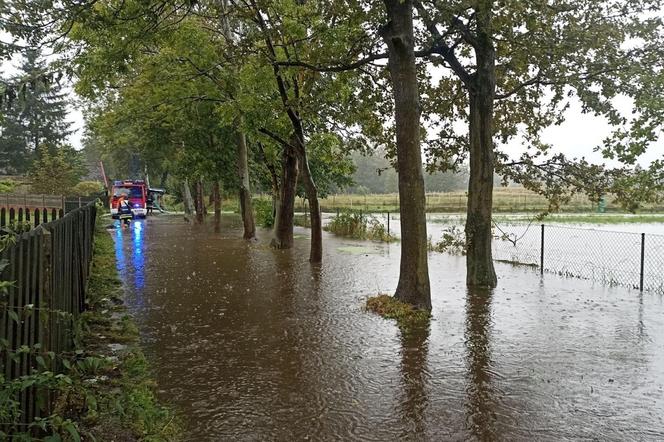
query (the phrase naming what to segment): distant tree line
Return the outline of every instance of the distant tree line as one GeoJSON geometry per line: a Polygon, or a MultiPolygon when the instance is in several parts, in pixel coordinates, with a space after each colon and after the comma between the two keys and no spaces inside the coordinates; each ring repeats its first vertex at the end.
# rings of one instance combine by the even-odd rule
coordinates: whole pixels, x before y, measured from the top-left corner
{"type": "MultiPolygon", "coordinates": [[[[356,170],[352,174],[353,184],[345,190],[350,193],[363,194],[381,194],[398,192],[398,175],[395,169],[385,157],[385,153],[375,152],[369,155],[364,155],[358,152],[354,152],[350,155],[356,170]]],[[[426,192],[447,192],[468,190],[468,174],[467,167],[461,166],[457,172],[446,172],[436,171],[424,174],[424,184],[426,192]]],[[[342,191],[345,189],[337,189],[342,191]]]]}

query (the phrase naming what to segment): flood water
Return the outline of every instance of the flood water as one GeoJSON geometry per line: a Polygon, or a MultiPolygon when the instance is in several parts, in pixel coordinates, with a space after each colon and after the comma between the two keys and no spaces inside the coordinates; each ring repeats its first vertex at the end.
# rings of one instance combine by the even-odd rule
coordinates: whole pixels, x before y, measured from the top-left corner
{"type": "MultiPolygon", "coordinates": [[[[643,287],[645,291],[664,294],[664,223],[646,223],[602,224],[578,224],[556,223],[546,224],[544,231],[544,269],[548,272],[590,280],[607,285],[639,288],[641,283],[641,273],[643,269],[643,287]],[[643,252],[643,268],[640,266],[643,252]]],[[[541,224],[523,215],[513,215],[515,220],[495,222],[493,230],[494,239],[492,249],[494,259],[502,261],[534,266],[541,266],[542,231],[541,224]]],[[[450,214],[427,214],[427,232],[432,242],[436,243],[442,239],[444,231],[452,227],[463,237],[464,216],[450,214]]],[[[397,215],[391,213],[390,232],[399,238],[401,232],[397,215]]],[[[387,227],[387,216],[383,214],[373,214],[383,225],[387,227]]],[[[335,214],[324,214],[324,224],[333,220],[335,214]]]]}
{"type": "Polygon", "coordinates": [[[308,231],[298,228],[295,249],[275,252],[267,246],[269,232],[260,232],[258,243],[241,241],[238,222],[225,220],[222,234],[215,234],[210,226],[189,226],[178,217],[159,217],[134,223],[129,230],[112,232],[130,309],[140,328],[143,346],[155,372],[160,397],[178,409],[187,427],[187,440],[418,440],[664,440],[664,297],[597,285],[587,281],[563,278],[498,263],[499,287],[493,291],[466,292],[463,258],[437,253],[429,255],[434,317],[428,329],[402,334],[395,324],[362,310],[367,296],[394,290],[398,278],[399,246],[344,240],[324,233],[324,265],[308,264],[308,231]]]}

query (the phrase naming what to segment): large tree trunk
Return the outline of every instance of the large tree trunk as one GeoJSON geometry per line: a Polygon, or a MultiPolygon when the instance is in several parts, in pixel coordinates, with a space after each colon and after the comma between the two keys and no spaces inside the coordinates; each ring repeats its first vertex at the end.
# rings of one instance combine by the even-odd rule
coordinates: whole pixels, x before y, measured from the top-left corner
{"type": "Polygon", "coordinates": [[[381,30],[381,36],[388,47],[390,72],[395,102],[395,118],[401,225],[401,252],[400,273],[395,298],[421,309],[431,309],[430,285],[428,270],[428,251],[425,206],[425,196],[420,143],[420,110],[418,84],[415,60],[412,10],[413,6],[412,0],[384,0],[389,21],[381,30]]]}
{"type": "Polygon", "coordinates": [[[491,247],[492,239],[492,200],[494,165],[493,120],[495,89],[495,53],[491,39],[490,27],[491,21],[491,0],[480,0],[477,7],[478,37],[478,45],[476,49],[477,71],[473,87],[469,90],[470,112],[469,132],[470,138],[470,174],[468,192],[468,202],[466,226],[467,258],[467,286],[496,287],[497,280],[493,264],[491,247]]]}
{"type": "Polygon", "coordinates": [[[221,231],[221,199],[220,184],[218,179],[213,182],[212,196],[214,208],[214,229],[217,233],[221,231]]]}
{"type": "Polygon", "coordinates": [[[238,130],[237,139],[238,161],[238,172],[240,180],[239,198],[240,202],[241,213],[244,229],[243,239],[254,239],[256,231],[251,197],[250,186],[248,162],[248,156],[246,138],[245,134],[238,130]]]}
{"type": "Polygon", "coordinates": [[[204,204],[203,185],[202,180],[198,179],[196,182],[196,194],[195,201],[196,219],[197,223],[202,224],[204,220],[204,204]]]}
{"type": "Polygon", "coordinates": [[[309,261],[317,263],[322,261],[322,223],[319,203],[317,189],[314,181],[312,177],[308,162],[304,141],[303,134],[293,136],[293,143],[297,147],[299,155],[299,160],[301,164],[303,183],[309,204],[309,208],[311,220],[311,233],[310,256],[309,261]]]}
{"type": "Polygon", "coordinates": [[[193,220],[194,206],[194,202],[191,193],[188,181],[186,178],[183,183],[183,190],[182,194],[185,213],[185,218],[190,222],[194,221],[193,220]]]}
{"type": "Polygon", "coordinates": [[[271,242],[271,246],[278,249],[288,249],[293,247],[293,219],[298,173],[298,160],[295,152],[291,148],[285,147],[282,154],[282,169],[279,202],[276,212],[274,227],[274,235],[271,242]]]}

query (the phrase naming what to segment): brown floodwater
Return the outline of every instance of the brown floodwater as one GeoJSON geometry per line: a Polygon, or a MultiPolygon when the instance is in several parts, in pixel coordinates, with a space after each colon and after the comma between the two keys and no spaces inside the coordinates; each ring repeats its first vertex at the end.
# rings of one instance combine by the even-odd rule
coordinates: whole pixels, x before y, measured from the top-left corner
{"type": "Polygon", "coordinates": [[[188,226],[177,216],[163,216],[133,223],[131,229],[114,231],[118,261],[126,288],[128,307],[138,323],[144,348],[154,369],[160,397],[178,409],[186,426],[188,440],[417,440],[664,440],[664,297],[545,274],[542,279],[536,271],[497,263],[499,287],[492,291],[466,291],[463,258],[438,253],[430,254],[433,318],[428,329],[402,334],[395,324],[362,310],[367,296],[393,291],[398,278],[399,246],[338,239],[325,233],[324,264],[317,266],[308,264],[308,231],[298,228],[295,249],[278,252],[267,247],[269,231],[259,232],[259,242],[248,243],[239,238],[239,222],[227,216],[221,234],[214,234],[212,226],[188,226]]]}

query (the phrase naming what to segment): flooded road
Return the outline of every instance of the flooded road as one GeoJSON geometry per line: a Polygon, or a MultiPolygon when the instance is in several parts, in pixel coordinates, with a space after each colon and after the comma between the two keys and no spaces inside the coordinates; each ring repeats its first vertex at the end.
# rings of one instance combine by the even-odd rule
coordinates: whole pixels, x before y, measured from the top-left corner
{"type": "Polygon", "coordinates": [[[542,281],[536,271],[497,264],[499,287],[493,291],[466,293],[464,259],[444,254],[429,255],[434,317],[428,329],[403,335],[395,324],[362,310],[366,298],[380,292],[390,293],[397,284],[400,246],[343,240],[324,233],[324,265],[315,267],[308,263],[308,231],[299,228],[294,251],[274,251],[267,247],[268,232],[259,232],[260,242],[249,244],[239,238],[239,226],[225,221],[222,234],[214,234],[211,226],[188,226],[178,217],[160,217],[134,223],[130,230],[112,232],[129,307],[138,324],[146,353],[153,365],[161,397],[179,409],[187,427],[187,440],[434,440],[664,440],[664,300],[661,295],[645,294],[546,274],[542,281]]]}

